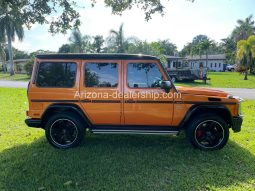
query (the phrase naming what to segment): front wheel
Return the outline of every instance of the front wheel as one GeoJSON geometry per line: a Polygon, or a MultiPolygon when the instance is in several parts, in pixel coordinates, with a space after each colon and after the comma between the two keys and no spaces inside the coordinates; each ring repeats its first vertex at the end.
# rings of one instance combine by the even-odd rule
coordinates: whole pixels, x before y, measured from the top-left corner
{"type": "Polygon", "coordinates": [[[75,115],[71,113],[61,113],[53,116],[49,119],[45,126],[45,131],[46,137],[49,143],[56,148],[62,149],[66,149],[74,147],[78,145],[82,142],[83,139],[85,134],[85,130],[81,121],[78,116],[75,115]]]}
{"type": "Polygon", "coordinates": [[[217,150],[223,148],[226,144],[228,140],[229,136],[229,128],[225,121],[220,117],[216,115],[212,114],[208,115],[204,115],[196,116],[191,123],[186,132],[189,140],[193,146],[202,150],[217,150]]]}

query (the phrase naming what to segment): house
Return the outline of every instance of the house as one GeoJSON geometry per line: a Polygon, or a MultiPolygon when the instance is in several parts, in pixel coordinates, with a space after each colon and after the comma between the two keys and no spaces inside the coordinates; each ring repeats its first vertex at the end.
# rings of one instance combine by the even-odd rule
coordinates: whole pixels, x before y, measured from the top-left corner
{"type": "Polygon", "coordinates": [[[180,68],[188,67],[192,69],[199,69],[201,65],[205,68],[205,67],[209,69],[207,70],[213,71],[222,72],[226,70],[226,66],[225,62],[226,58],[225,59],[225,54],[219,54],[215,55],[208,55],[208,62],[206,67],[206,55],[196,56],[181,57],[177,56],[166,56],[167,60],[167,68],[168,70],[180,68]]]}
{"type": "Polygon", "coordinates": [[[166,68],[170,70],[171,69],[175,69],[183,67],[184,62],[185,64],[186,58],[177,56],[166,56],[167,61],[166,68]]]}
{"type": "MultiPolygon", "coordinates": [[[[17,60],[13,60],[14,64],[14,69],[16,73],[24,74],[26,73],[25,68],[26,63],[31,59],[15,59],[17,60]]],[[[6,62],[7,72],[10,72],[10,62],[8,61],[6,62]]],[[[0,65],[1,67],[3,66],[3,62],[0,61],[0,65]]]]}
{"type": "Polygon", "coordinates": [[[226,59],[225,54],[219,54],[215,55],[208,55],[208,62],[206,66],[206,55],[196,56],[191,56],[187,57],[188,62],[190,67],[193,69],[199,69],[200,66],[203,65],[203,67],[207,67],[209,69],[207,70],[221,72],[225,71],[226,67],[225,61],[226,59]]]}

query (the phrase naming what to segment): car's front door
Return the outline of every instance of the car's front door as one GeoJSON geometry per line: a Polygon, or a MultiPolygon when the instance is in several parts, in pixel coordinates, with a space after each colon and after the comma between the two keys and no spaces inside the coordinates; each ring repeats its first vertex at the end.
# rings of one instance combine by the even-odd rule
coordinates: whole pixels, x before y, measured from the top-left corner
{"type": "Polygon", "coordinates": [[[121,124],[121,116],[122,112],[121,108],[122,98],[116,95],[121,92],[121,61],[117,60],[89,60],[87,61],[83,61],[82,68],[82,75],[80,83],[80,101],[82,105],[84,111],[94,125],[117,125],[121,124]]]}
{"type": "Polygon", "coordinates": [[[163,70],[162,66],[156,61],[152,61],[125,61],[123,67],[124,65],[124,84],[123,82],[124,90],[124,121],[125,125],[166,126],[171,126],[172,121],[173,109],[173,93],[172,89],[168,94],[164,90],[160,88],[160,80],[167,80],[167,77],[163,70]]]}

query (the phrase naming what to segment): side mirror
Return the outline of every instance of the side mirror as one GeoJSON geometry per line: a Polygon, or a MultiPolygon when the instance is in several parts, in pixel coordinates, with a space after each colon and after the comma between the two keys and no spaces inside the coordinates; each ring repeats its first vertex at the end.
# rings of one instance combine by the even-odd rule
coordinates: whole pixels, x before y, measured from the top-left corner
{"type": "Polygon", "coordinates": [[[169,81],[162,81],[161,84],[161,89],[163,89],[167,92],[165,93],[169,93],[171,88],[172,88],[172,83],[169,81]]]}

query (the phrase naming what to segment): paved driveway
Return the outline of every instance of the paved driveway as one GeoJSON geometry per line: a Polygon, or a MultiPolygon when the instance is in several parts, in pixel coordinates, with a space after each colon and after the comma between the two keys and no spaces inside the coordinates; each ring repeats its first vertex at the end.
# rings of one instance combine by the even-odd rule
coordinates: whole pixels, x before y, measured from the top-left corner
{"type": "Polygon", "coordinates": [[[4,87],[19,88],[27,88],[28,84],[28,82],[18,81],[0,81],[0,87],[4,87]]]}
{"type": "MultiPolygon", "coordinates": [[[[217,89],[225,91],[233,95],[238,96],[244,99],[255,99],[255,89],[237,88],[215,88],[213,89],[217,89]]],[[[27,88],[28,82],[12,81],[0,81],[0,87],[4,87],[21,88],[27,88]]]]}
{"type": "Polygon", "coordinates": [[[253,99],[254,101],[255,97],[255,89],[241,88],[213,88],[216,89],[221,90],[229,93],[235,96],[238,96],[244,99],[253,99]]]}

